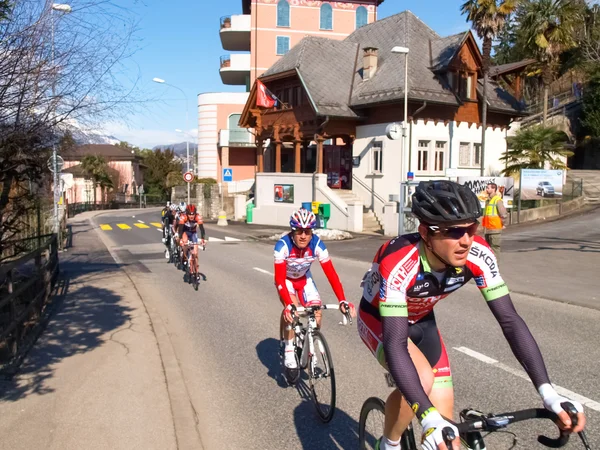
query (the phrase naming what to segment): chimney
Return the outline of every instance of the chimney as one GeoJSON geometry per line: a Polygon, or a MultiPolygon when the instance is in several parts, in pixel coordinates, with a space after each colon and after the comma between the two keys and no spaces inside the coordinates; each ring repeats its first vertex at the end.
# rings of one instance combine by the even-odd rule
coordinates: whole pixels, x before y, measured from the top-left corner
{"type": "Polygon", "coordinates": [[[378,66],[378,49],[374,47],[367,47],[363,49],[363,81],[368,80],[373,78],[377,70],[378,66]]]}

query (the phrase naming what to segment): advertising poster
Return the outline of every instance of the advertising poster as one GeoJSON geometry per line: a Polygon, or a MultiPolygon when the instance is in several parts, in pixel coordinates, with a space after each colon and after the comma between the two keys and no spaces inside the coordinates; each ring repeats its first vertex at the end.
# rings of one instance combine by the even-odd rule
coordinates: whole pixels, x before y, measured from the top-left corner
{"type": "Polygon", "coordinates": [[[502,195],[503,203],[506,208],[513,208],[514,192],[514,179],[511,177],[474,177],[462,176],[457,178],[457,182],[468,187],[476,194],[480,201],[482,208],[485,207],[485,203],[488,198],[486,191],[486,187],[488,183],[495,183],[498,187],[498,192],[502,195]]]}
{"type": "Polygon", "coordinates": [[[282,203],[294,203],[294,185],[284,184],[279,185],[274,185],[274,201],[282,203]]]}
{"type": "Polygon", "coordinates": [[[521,178],[521,200],[538,200],[548,198],[558,198],[562,197],[563,186],[564,170],[554,169],[547,170],[543,169],[522,169],[521,178]]]}

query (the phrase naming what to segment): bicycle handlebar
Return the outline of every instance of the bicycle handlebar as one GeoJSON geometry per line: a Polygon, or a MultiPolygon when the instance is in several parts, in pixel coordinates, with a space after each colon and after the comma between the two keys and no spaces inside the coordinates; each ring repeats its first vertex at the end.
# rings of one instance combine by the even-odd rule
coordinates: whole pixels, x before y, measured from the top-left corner
{"type": "MultiPolygon", "coordinates": [[[[319,310],[334,309],[340,310],[340,303],[336,304],[324,304],[306,307],[298,306],[295,307],[295,312],[300,313],[310,314],[315,312],[319,310]]],[[[343,325],[347,325],[348,321],[351,325],[353,323],[352,318],[350,314],[349,308],[344,314],[343,319],[341,323],[343,325]]]]}
{"type": "MultiPolygon", "coordinates": [[[[478,431],[489,432],[493,432],[506,427],[510,424],[532,419],[549,419],[558,424],[559,418],[555,413],[542,408],[536,408],[495,415],[482,415],[475,419],[460,423],[455,425],[460,434],[478,431]]],[[[565,446],[568,442],[571,434],[560,429],[559,437],[554,439],[541,435],[538,436],[538,442],[543,445],[550,448],[559,448],[565,446]]],[[[561,405],[569,415],[574,427],[577,423],[577,411],[571,403],[566,402],[561,405]]],[[[445,444],[451,449],[452,442],[456,437],[453,430],[447,426],[442,432],[445,444]]],[[[585,433],[582,431],[578,433],[586,450],[591,450],[585,433]]]]}

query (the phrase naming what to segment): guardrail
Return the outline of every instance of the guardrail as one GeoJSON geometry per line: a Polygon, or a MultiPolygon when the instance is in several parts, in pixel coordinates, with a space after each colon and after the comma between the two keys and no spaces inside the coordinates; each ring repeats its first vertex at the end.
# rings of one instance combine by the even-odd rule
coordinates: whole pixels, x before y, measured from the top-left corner
{"type": "Polygon", "coordinates": [[[56,234],[40,236],[43,242],[37,249],[15,260],[0,266],[0,365],[4,365],[19,356],[21,347],[38,328],[49,300],[58,275],[58,240],[56,234]]]}

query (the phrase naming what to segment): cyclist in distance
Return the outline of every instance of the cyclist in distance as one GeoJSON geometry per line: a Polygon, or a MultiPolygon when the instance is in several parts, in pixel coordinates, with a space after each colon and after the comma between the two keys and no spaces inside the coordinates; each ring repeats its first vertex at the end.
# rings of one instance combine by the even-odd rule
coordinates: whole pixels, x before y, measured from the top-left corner
{"type": "MultiPolygon", "coordinates": [[[[433,313],[435,304],[473,279],[498,323],[514,354],[529,376],[547,409],[557,414],[565,430],[575,432],[583,430],[585,421],[582,405],[559,395],[551,384],[540,350],[528,327],[515,309],[507,287],[500,274],[494,254],[483,238],[476,235],[481,208],[478,198],[469,188],[450,181],[420,182],[412,198],[412,211],[420,222],[417,233],[400,236],[385,243],[378,251],[369,270],[363,279],[363,296],[360,303],[357,328],[363,341],[394,380],[396,387],[386,402],[384,435],[376,444],[380,450],[399,450],[401,436],[416,414],[423,428],[422,447],[427,450],[447,450],[441,431],[448,426],[458,433],[452,422],[454,393],[448,356],[433,313]],[[573,427],[570,418],[560,405],[568,400],[578,410],[578,424],[573,427]]],[[[461,441],[457,438],[453,443],[453,450],[459,450],[461,441]]]]}
{"type": "MultiPolygon", "coordinates": [[[[354,305],[346,301],[343,288],[325,245],[313,232],[316,227],[316,217],[311,211],[301,208],[292,214],[290,220],[291,232],[282,237],[276,244],[274,250],[274,278],[279,297],[284,307],[280,321],[281,330],[284,330],[284,366],[289,369],[297,369],[297,363],[294,353],[292,324],[294,311],[296,306],[315,306],[321,304],[321,299],[311,274],[310,269],[313,262],[318,260],[340,304],[340,311],[344,313],[349,310],[352,317],[356,316],[354,305]]],[[[321,311],[317,311],[315,315],[317,319],[317,328],[321,327],[321,311]]]]}

